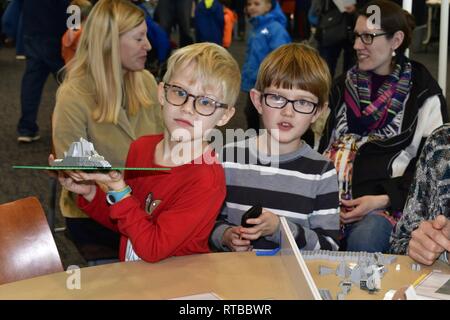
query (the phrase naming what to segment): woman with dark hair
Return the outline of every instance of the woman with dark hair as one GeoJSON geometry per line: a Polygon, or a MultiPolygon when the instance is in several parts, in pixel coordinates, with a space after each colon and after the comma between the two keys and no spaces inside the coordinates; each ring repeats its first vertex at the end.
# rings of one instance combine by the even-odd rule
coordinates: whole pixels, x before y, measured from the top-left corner
{"type": "Polygon", "coordinates": [[[343,227],[344,243],[349,251],[386,252],[389,248],[389,238],[394,225],[401,215],[414,171],[416,162],[426,138],[438,127],[448,120],[445,101],[440,87],[425,67],[419,63],[408,59],[404,53],[410,44],[414,21],[412,16],[395,3],[383,0],[376,0],[367,4],[359,13],[354,30],[355,40],[354,45],[357,55],[357,64],[335,81],[330,98],[330,106],[331,110],[319,149],[334,162],[338,175],[341,200],[341,223],[343,227]],[[377,6],[379,10],[370,10],[373,5],[377,6]]]}

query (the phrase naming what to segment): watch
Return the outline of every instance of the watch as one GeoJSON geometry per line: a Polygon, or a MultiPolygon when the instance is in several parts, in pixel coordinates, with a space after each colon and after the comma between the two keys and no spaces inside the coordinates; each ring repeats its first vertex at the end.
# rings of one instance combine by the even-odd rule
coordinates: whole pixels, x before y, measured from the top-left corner
{"type": "Polygon", "coordinates": [[[111,190],[106,193],[106,200],[108,203],[108,204],[112,205],[120,201],[127,195],[131,193],[132,191],[131,187],[127,185],[126,187],[118,191],[111,190]]]}

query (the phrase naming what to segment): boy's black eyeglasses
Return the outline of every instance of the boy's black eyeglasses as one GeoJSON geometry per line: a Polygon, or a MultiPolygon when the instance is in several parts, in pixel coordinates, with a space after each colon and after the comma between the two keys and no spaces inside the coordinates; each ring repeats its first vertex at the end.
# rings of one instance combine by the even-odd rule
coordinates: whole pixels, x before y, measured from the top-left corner
{"type": "Polygon", "coordinates": [[[306,100],[302,99],[296,100],[290,100],[284,97],[277,94],[268,93],[264,93],[263,95],[265,103],[268,107],[280,109],[284,108],[289,102],[292,104],[295,111],[302,114],[310,114],[314,112],[318,105],[319,104],[306,100]]]}
{"type": "Polygon", "coordinates": [[[193,106],[195,111],[199,114],[204,116],[208,116],[213,114],[217,108],[228,108],[228,104],[221,103],[216,101],[211,98],[204,96],[195,96],[189,93],[184,89],[176,85],[164,84],[165,96],[166,100],[171,104],[177,106],[184,105],[188,100],[191,96],[194,100],[193,106]]]}
{"type": "Polygon", "coordinates": [[[391,34],[387,32],[379,33],[364,33],[360,34],[355,32],[352,32],[352,37],[353,43],[356,39],[356,37],[359,37],[363,43],[367,45],[371,45],[372,44],[375,37],[391,34]]]}

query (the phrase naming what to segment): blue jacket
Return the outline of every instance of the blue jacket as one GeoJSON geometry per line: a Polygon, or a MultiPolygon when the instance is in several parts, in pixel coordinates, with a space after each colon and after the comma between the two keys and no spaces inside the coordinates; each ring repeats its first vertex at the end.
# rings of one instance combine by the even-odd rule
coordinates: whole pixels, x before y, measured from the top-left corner
{"type": "Polygon", "coordinates": [[[272,1],[273,5],[271,11],[264,15],[251,18],[250,22],[253,28],[247,41],[246,57],[242,71],[242,78],[241,91],[249,92],[255,85],[259,67],[264,58],[272,51],[280,46],[291,42],[291,39],[287,31],[286,26],[287,20],[277,1],[272,1]]]}
{"type": "Polygon", "coordinates": [[[224,10],[222,4],[218,1],[214,1],[210,9],[206,8],[204,1],[202,1],[196,6],[195,17],[195,24],[196,42],[212,42],[221,45],[223,44],[224,20],[224,10]]]}
{"type": "Polygon", "coordinates": [[[171,47],[170,40],[169,36],[165,30],[155,22],[153,20],[150,14],[146,8],[143,4],[137,4],[145,13],[145,19],[147,26],[147,36],[152,46],[152,50],[155,50],[158,61],[162,63],[166,61],[170,55],[171,51],[171,47]]]}

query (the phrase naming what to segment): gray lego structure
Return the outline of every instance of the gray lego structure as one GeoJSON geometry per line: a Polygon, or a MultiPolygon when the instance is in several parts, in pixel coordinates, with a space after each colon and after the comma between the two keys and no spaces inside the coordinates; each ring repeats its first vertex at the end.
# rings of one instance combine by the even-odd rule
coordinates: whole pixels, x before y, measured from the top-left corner
{"type": "Polygon", "coordinates": [[[64,152],[64,159],[56,159],[52,161],[51,166],[64,167],[93,167],[103,169],[111,168],[111,164],[107,161],[100,155],[96,152],[92,143],[80,137],[80,141],[73,142],[69,148],[68,152],[64,152]]]}
{"type": "Polygon", "coordinates": [[[334,273],[333,269],[325,266],[320,265],[319,268],[319,275],[324,276],[324,275],[328,275],[334,273]]]}
{"type": "Polygon", "coordinates": [[[417,263],[411,263],[411,270],[416,271],[421,271],[421,265],[417,263]]]}
{"type": "MultiPolygon", "coordinates": [[[[323,250],[317,250],[309,251],[303,250],[302,255],[305,260],[325,260],[339,262],[335,274],[344,280],[339,284],[341,291],[337,297],[338,301],[344,299],[351,289],[352,283],[358,286],[363,290],[373,293],[381,289],[381,278],[389,271],[385,264],[391,264],[396,261],[396,257],[385,255],[381,253],[355,252],[343,252],[323,250]],[[352,268],[348,264],[353,264],[352,268]]],[[[323,266],[319,266],[319,275],[329,274],[329,268],[323,266]]],[[[415,265],[410,265],[413,270],[421,269],[415,265]]]]}
{"type": "Polygon", "coordinates": [[[319,294],[320,294],[323,300],[333,300],[330,292],[328,289],[317,289],[319,290],[319,294]]]}

